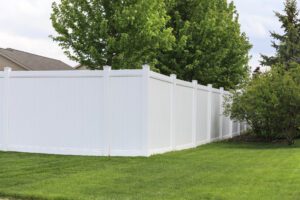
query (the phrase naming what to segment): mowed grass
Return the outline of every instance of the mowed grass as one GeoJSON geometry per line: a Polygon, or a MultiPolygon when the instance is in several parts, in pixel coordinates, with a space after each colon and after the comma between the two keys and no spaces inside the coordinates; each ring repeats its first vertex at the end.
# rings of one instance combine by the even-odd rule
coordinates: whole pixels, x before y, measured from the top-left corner
{"type": "Polygon", "coordinates": [[[220,200],[225,199],[232,200],[251,199],[255,200],[266,199],[278,200],[289,199],[300,199],[300,140],[295,146],[289,147],[283,144],[264,144],[223,142],[206,145],[198,148],[179,152],[174,152],[162,155],[153,156],[149,158],[113,158],[95,157],[61,156],[0,152],[0,197],[14,197],[20,199],[70,199],[74,200],[131,199],[212,199],[220,200]]]}

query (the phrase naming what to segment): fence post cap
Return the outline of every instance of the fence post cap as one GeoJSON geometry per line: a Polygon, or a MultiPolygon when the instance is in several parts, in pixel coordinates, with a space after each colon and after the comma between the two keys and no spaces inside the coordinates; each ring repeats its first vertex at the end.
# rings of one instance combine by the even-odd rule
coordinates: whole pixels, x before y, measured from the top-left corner
{"type": "Polygon", "coordinates": [[[4,71],[7,72],[11,72],[12,70],[12,68],[10,67],[4,67],[4,71]]]}
{"type": "Polygon", "coordinates": [[[169,76],[173,79],[176,79],[177,77],[177,75],[176,74],[172,74],[169,76]]]}
{"type": "Polygon", "coordinates": [[[142,66],[143,70],[146,70],[150,71],[150,65],[146,64],[145,64],[143,65],[142,66]]]}
{"type": "Polygon", "coordinates": [[[108,71],[112,70],[111,69],[111,66],[105,65],[104,67],[103,65],[103,70],[108,71]]]}

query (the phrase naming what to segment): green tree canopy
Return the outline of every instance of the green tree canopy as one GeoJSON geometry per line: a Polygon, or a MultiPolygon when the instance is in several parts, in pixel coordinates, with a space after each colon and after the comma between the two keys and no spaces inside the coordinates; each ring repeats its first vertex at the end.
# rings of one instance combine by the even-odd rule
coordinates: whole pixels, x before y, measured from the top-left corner
{"type": "Polygon", "coordinates": [[[281,28],[283,29],[284,33],[280,34],[273,32],[272,31],[271,36],[275,39],[272,43],[272,47],[276,50],[275,56],[268,56],[262,55],[262,65],[271,66],[277,64],[281,64],[287,69],[289,69],[291,65],[290,64],[294,62],[300,63],[300,29],[299,12],[297,8],[297,4],[296,0],[286,0],[285,5],[284,13],[282,14],[278,12],[275,13],[281,24],[281,28]]]}
{"type": "Polygon", "coordinates": [[[53,11],[51,16],[52,24],[58,35],[52,38],[58,42],[68,56],[72,59],[92,69],[97,69],[105,65],[111,65],[114,69],[125,68],[140,68],[142,64],[147,63],[153,66],[157,63],[158,48],[165,50],[171,48],[174,41],[171,28],[165,28],[166,23],[168,22],[169,18],[166,12],[165,5],[163,0],[113,0],[61,0],[61,4],[53,3],[53,11]]]}
{"type": "Polygon", "coordinates": [[[228,4],[226,0],[167,0],[168,8],[168,14],[172,17],[168,26],[173,28],[173,33],[176,38],[176,42],[171,51],[161,51],[158,67],[162,73],[168,74],[171,73],[176,73],[178,77],[189,81],[193,79],[197,80],[202,84],[207,84],[211,83],[216,87],[234,88],[238,84],[248,75],[248,65],[249,57],[248,53],[251,47],[245,34],[241,32],[237,13],[233,3],[228,4]]]}
{"type": "Polygon", "coordinates": [[[59,35],[53,37],[62,47],[70,58],[92,69],[97,69],[105,65],[111,65],[114,69],[125,68],[140,68],[141,64],[148,63],[155,70],[167,75],[175,73],[182,79],[190,81],[193,79],[197,80],[202,84],[210,83],[217,87],[233,88],[248,76],[248,68],[247,64],[249,59],[248,52],[251,47],[245,34],[241,32],[237,13],[233,3],[228,4],[226,0],[116,0],[61,0],[60,4],[54,3],[51,17],[53,26],[59,35]]]}

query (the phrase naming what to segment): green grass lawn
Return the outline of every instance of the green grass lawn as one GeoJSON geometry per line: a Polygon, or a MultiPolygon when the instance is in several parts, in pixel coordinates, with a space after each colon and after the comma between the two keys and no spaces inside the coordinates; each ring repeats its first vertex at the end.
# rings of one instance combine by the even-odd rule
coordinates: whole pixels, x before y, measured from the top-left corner
{"type": "Polygon", "coordinates": [[[214,199],[218,200],[225,199],[232,200],[251,199],[255,200],[266,199],[278,200],[289,199],[300,199],[300,141],[297,141],[296,145],[292,147],[278,144],[249,144],[225,142],[210,144],[195,149],[155,156],[148,158],[113,158],[45,155],[0,152],[0,197],[14,197],[22,199],[86,199],[90,200],[106,199],[187,199],[214,199]]]}

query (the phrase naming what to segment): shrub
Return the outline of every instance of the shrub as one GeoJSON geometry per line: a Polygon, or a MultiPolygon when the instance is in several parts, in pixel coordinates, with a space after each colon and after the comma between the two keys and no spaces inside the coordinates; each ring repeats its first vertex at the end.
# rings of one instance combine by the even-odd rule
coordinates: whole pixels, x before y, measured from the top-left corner
{"type": "Polygon", "coordinates": [[[270,139],[281,137],[285,137],[290,145],[294,143],[294,139],[299,134],[300,120],[300,65],[293,64],[293,68],[288,71],[283,70],[282,66],[274,66],[271,71],[257,76],[244,85],[240,90],[235,91],[227,98],[226,109],[226,113],[231,116],[231,118],[243,121],[247,121],[252,128],[254,133],[260,136],[270,139]]]}

